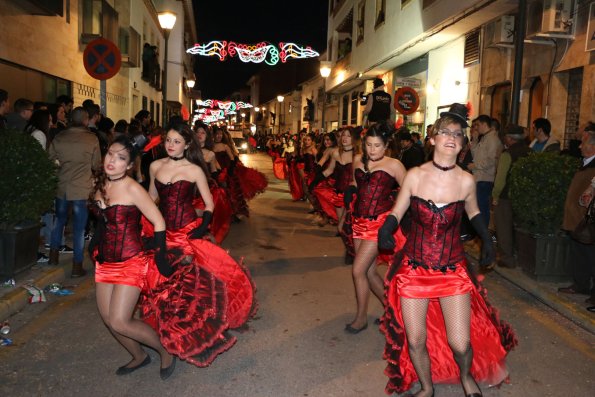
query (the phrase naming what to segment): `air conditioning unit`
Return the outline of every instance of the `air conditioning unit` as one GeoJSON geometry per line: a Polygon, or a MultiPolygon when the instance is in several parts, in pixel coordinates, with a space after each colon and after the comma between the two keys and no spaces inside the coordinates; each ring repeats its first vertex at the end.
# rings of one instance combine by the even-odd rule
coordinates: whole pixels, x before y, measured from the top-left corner
{"type": "Polygon", "coordinates": [[[526,37],[529,39],[537,37],[573,38],[573,22],[572,18],[573,0],[537,0],[529,3],[527,10],[527,26],[526,37]]]}
{"type": "Polygon", "coordinates": [[[492,21],[485,26],[484,36],[485,47],[512,47],[514,40],[514,29],[515,17],[511,15],[504,15],[497,19],[492,21]]]}

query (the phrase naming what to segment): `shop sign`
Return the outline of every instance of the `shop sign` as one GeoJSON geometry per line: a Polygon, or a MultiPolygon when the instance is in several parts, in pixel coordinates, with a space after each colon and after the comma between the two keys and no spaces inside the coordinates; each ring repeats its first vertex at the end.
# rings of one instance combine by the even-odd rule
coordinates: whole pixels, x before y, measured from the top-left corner
{"type": "Polygon", "coordinates": [[[400,87],[396,92],[394,98],[394,106],[397,111],[402,114],[407,115],[414,113],[418,109],[420,102],[419,96],[416,90],[410,87],[400,87]]]}
{"type": "Polygon", "coordinates": [[[420,88],[421,86],[421,79],[402,77],[397,77],[395,80],[395,85],[398,86],[403,87],[407,87],[420,88]]]}

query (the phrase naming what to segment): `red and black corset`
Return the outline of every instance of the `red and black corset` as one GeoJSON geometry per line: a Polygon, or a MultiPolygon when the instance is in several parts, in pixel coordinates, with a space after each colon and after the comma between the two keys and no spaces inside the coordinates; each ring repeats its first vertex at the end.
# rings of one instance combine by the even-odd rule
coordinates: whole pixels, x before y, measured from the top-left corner
{"type": "Polygon", "coordinates": [[[406,243],[403,249],[404,254],[408,256],[411,265],[442,270],[452,267],[458,262],[464,259],[464,251],[460,236],[460,228],[462,216],[465,209],[465,201],[453,202],[439,208],[434,203],[412,195],[410,204],[411,218],[411,226],[406,243]]]}
{"type": "Polygon", "coordinates": [[[316,159],[314,155],[310,153],[307,153],[303,155],[304,168],[304,172],[307,173],[313,173],[315,169],[316,159]]]}
{"type": "Polygon", "coordinates": [[[226,151],[220,151],[218,152],[214,152],[215,154],[216,159],[222,169],[227,169],[231,163],[231,159],[226,151]]]}
{"type": "Polygon", "coordinates": [[[192,204],[195,197],[196,187],[195,183],[183,180],[172,183],[164,184],[155,179],[155,186],[159,195],[159,208],[165,220],[167,230],[176,230],[180,229],[197,218],[196,212],[192,204]]]}
{"type": "Polygon", "coordinates": [[[355,178],[357,185],[357,200],[355,204],[354,216],[362,218],[374,219],[379,215],[391,209],[394,203],[394,197],[390,194],[397,186],[395,178],[383,170],[378,170],[371,172],[365,172],[359,168],[355,170],[355,178]]]}
{"type": "Polygon", "coordinates": [[[335,180],[335,191],[338,193],[343,193],[350,184],[352,180],[353,172],[352,167],[352,163],[348,163],[344,165],[337,162],[336,161],[333,175],[335,180]]]}
{"type": "Polygon", "coordinates": [[[97,217],[105,222],[105,227],[103,236],[98,240],[98,252],[104,262],[122,262],[139,254],[143,249],[141,237],[141,228],[140,224],[141,212],[135,205],[117,205],[109,206],[103,209],[95,205],[90,208],[97,217]]]}

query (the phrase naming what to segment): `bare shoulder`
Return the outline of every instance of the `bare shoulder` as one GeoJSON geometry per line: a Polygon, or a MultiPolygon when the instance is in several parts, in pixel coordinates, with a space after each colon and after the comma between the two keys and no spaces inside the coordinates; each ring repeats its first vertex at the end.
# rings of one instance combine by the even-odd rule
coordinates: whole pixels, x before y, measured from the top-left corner
{"type": "Polygon", "coordinates": [[[148,195],[147,191],[138,183],[131,178],[130,177],[126,188],[127,192],[132,199],[135,200],[139,198],[142,198],[148,195]]]}
{"type": "Polygon", "coordinates": [[[163,159],[154,160],[150,165],[150,171],[155,172],[161,168],[165,162],[166,160],[166,158],[161,158],[163,159]]]}
{"type": "Polygon", "coordinates": [[[465,190],[470,189],[475,187],[475,180],[472,174],[469,173],[460,169],[461,175],[461,182],[462,186],[465,190]]]}
{"type": "Polygon", "coordinates": [[[361,164],[362,160],[362,156],[361,154],[357,154],[355,155],[354,155],[353,159],[353,163],[356,164],[361,164]]]}

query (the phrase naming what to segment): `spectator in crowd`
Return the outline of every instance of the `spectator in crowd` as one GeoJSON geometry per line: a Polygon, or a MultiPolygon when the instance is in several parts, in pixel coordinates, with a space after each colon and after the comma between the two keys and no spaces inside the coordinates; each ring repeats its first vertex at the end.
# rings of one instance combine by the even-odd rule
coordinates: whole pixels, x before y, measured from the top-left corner
{"type": "Polygon", "coordinates": [[[134,118],[139,121],[141,131],[146,135],[150,134],[149,133],[149,127],[151,119],[151,113],[147,110],[140,110],[135,116],[134,118]]]}
{"type": "Polygon", "coordinates": [[[411,132],[411,135],[413,143],[423,148],[423,143],[419,132],[411,132]]]}
{"type": "Polygon", "coordinates": [[[505,148],[499,159],[492,195],[492,199],[494,207],[494,221],[496,229],[497,243],[500,257],[497,262],[498,266],[510,268],[516,267],[516,263],[514,255],[514,231],[512,205],[511,199],[509,196],[509,176],[513,165],[519,158],[527,156],[531,151],[525,140],[524,129],[518,125],[510,124],[504,129],[503,134],[505,148]]]}
{"type": "Polygon", "coordinates": [[[8,114],[10,105],[9,102],[8,92],[2,89],[0,89],[0,129],[3,129],[7,127],[7,122],[6,115],[8,114]]]}
{"type": "Polygon", "coordinates": [[[13,113],[9,113],[6,117],[7,121],[7,127],[20,131],[24,131],[25,127],[27,126],[28,122],[32,115],[34,110],[34,105],[32,101],[22,98],[18,98],[15,102],[13,107],[14,111],[13,113]]]}
{"type": "Polygon", "coordinates": [[[66,112],[63,104],[51,104],[47,107],[52,117],[52,123],[48,137],[50,143],[58,133],[67,128],[66,112]]]}
{"type": "Polygon", "coordinates": [[[87,199],[93,185],[93,171],[101,169],[101,155],[97,137],[87,129],[88,121],[88,113],[83,107],[76,107],[71,114],[71,126],[56,136],[49,147],[49,157],[59,166],[58,173],[58,187],[55,200],[56,222],[51,234],[50,251],[50,264],[57,265],[59,261],[59,248],[67,219],[69,206],[72,206],[73,218],[73,234],[74,256],[71,277],[80,277],[86,274],[83,265],[84,231],[88,216],[87,199]]]}
{"type": "Polygon", "coordinates": [[[74,99],[71,97],[67,95],[59,95],[56,100],[56,104],[64,106],[63,107],[65,112],[66,118],[69,116],[74,104],[74,99]]]}
{"type": "Polygon", "coordinates": [[[496,131],[492,127],[492,120],[490,116],[486,115],[479,115],[473,122],[476,126],[476,130],[478,135],[478,139],[471,142],[471,150],[473,158],[473,163],[469,165],[476,182],[476,191],[479,209],[486,225],[489,225],[490,217],[491,196],[495,178],[498,159],[503,148],[503,146],[496,131]]]}
{"type": "Polygon", "coordinates": [[[392,97],[391,95],[384,91],[385,83],[381,78],[375,78],[373,82],[374,89],[368,96],[367,102],[363,112],[364,119],[363,124],[366,125],[366,120],[371,125],[372,125],[378,122],[385,121],[389,122],[391,117],[394,112],[392,97]]]}
{"type": "Polygon", "coordinates": [[[118,136],[124,134],[128,134],[128,123],[125,119],[121,119],[116,122],[116,123],[114,127],[114,134],[113,138],[115,139],[118,136]]]}
{"type": "Polygon", "coordinates": [[[97,136],[99,142],[102,158],[106,154],[109,143],[109,139],[107,134],[103,131],[98,128],[98,124],[100,123],[102,119],[100,111],[100,106],[96,104],[90,104],[86,109],[89,115],[89,123],[87,128],[97,136]]]}
{"type": "Polygon", "coordinates": [[[48,136],[52,120],[49,110],[45,109],[41,109],[34,111],[27,125],[24,130],[25,134],[29,134],[35,138],[40,144],[43,149],[47,151],[48,136]]]}
{"type": "Polygon", "coordinates": [[[530,144],[530,148],[535,152],[560,152],[561,148],[560,146],[560,142],[554,138],[550,136],[551,132],[551,124],[548,119],[542,118],[537,118],[532,122],[533,131],[535,138],[530,144]]]}
{"type": "Polygon", "coordinates": [[[399,131],[397,135],[401,146],[401,150],[399,158],[407,170],[420,165],[425,162],[425,156],[423,150],[419,145],[415,144],[412,138],[412,135],[406,127],[402,127],[399,131]]]}
{"type": "Polygon", "coordinates": [[[107,142],[112,142],[114,137],[114,129],[115,125],[114,123],[110,118],[106,117],[102,117],[97,126],[98,131],[102,133],[102,134],[107,140],[107,142]]]}
{"type": "MultiPolygon", "coordinates": [[[[585,190],[590,187],[595,176],[595,123],[591,121],[583,130],[581,148],[583,158],[581,166],[572,179],[566,198],[562,228],[568,231],[572,231],[584,217],[590,200],[585,200],[585,190]]],[[[595,254],[595,244],[584,244],[572,238],[570,238],[570,258],[567,263],[571,266],[570,270],[574,281],[570,286],[557,289],[560,293],[573,294],[586,294],[591,296],[586,300],[591,306],[595,305],[595,254]]]]}

